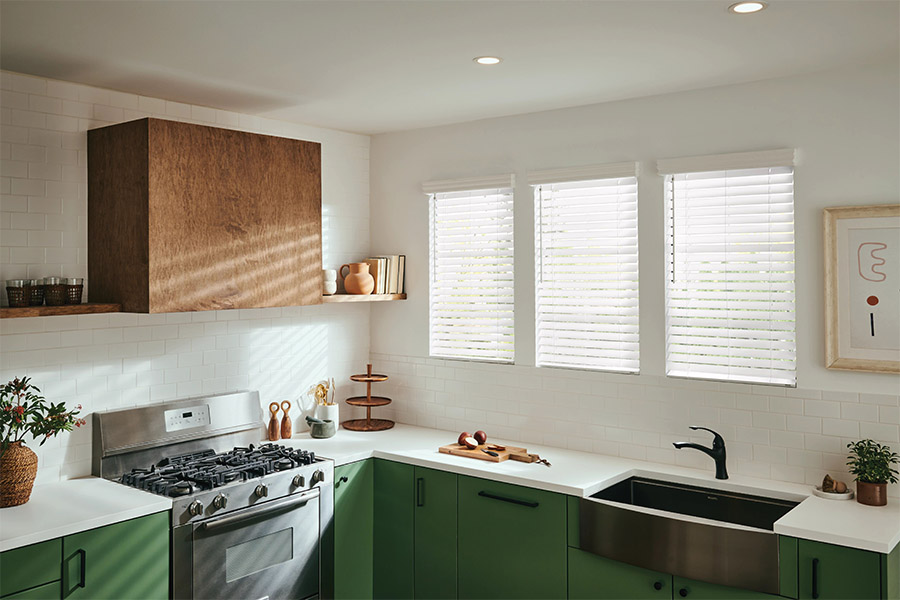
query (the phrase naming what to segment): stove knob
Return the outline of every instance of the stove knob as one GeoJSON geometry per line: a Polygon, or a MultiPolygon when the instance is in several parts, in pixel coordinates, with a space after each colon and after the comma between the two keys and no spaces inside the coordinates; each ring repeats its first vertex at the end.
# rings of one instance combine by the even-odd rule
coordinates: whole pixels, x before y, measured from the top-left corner
{"type": "Polygon", "coordinates": [[[199,501],[195,500],[189,505],[188,509],[189,515],[196,516],[201,514],[203,510],[203,504],[199,501]]]}
{"type": "Polygon", "coordinates": [[[220,493],[213,500],[213,504],[214,508],[219,509],[224,509],[227,504],[227,496],[220,493]]]}
{"type": "Polygon", "coordinates": [[[255,490],[255,495],[259,498],[268,496],[268,488],[267,484],[259,484],[255,490]]]}
{"type": "Polygon", "coordinates": [[[305,485],[305,477],[302,475],[296,475],[293,479],[292,484],[296,487],[301,487],[305,485]]]}
{"type": "Polygon", "coordinates": [[[325,481],[325,476],[324,472],[320,470],[316,470],[311,477],[313,486],[316,483],[325,481]]]}

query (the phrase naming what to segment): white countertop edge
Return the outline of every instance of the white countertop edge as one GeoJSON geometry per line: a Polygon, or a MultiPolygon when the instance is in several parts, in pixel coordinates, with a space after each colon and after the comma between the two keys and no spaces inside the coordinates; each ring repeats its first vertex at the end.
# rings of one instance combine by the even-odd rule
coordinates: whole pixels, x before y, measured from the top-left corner
{"type": "Polygon", "coordinates": [[[776,522],[774,530],[776,534],[841,546],[870,551],[882,554],[890,554],[900,541],[900,535],[895,535],[889,543],[881,543],[866,539],[855,538],[847,536],[786,525],[780,525],[776,522]]]}

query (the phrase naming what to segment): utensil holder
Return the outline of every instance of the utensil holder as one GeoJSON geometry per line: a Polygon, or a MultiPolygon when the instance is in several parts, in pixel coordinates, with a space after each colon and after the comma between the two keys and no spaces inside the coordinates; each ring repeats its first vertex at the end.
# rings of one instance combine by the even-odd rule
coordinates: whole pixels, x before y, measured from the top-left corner
{"type": "Polygon", "coordinates": [[[336,423],[339,422],[339,405],[335,403],[336,404],[317,405],[315,417],[323,421],[332,421],[336,423]]]}

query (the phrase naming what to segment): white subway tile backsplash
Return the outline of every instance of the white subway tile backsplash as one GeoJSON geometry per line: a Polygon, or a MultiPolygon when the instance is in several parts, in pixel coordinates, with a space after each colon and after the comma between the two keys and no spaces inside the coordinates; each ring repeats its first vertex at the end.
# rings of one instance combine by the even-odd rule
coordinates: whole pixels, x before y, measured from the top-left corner
{"type": "MultiPolygon", "coordinates": [[[[188,396],[251,388],[260,390],[265,404],[270,399],[296,399],[313,382],[328,377],[345,383],[350,375],[366,367],[368,343],[368,306],[311,307],[150,315],[106,314],[0,320],[0,379],[28,374],[52,402],[81,403],[86,412],[136,406],[188,396]]],[[[0,119],[0,279],[47,275],[86,276],[87,129],[147,116],[182,119],[240,127],[240,114],[0,71],[0,119]]],[[[368,137],[253,117],[252,124],[261,133],[322,141],[324,155],[338,158],[323,166],[323,211],[330,216],[324,226],[329,242],[326,264],[337,267],[335,256],[346,256],[345,263],[368,252],[368,137]],[[356,167],[338,159],[346,154],[357,158],[356,167]]],[[[90,426],[36,448],[39,458],[38,483],[90,473],[90,426]]],[[[500,425],[508,414],[484,411],[485,417],[500,425]]],[[[442,377],[425,383],[433,390],[444,385],[442,377]]],[[[443,415],[445,405],[432,403],[428,410],[443,415]]],[[[293,415],[301,430],[299,407],[293,415]]]]}

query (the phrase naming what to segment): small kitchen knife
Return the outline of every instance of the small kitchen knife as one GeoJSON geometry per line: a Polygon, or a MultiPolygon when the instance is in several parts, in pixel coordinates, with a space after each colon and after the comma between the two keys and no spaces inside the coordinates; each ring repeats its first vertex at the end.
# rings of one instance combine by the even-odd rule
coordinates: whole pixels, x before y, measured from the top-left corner
{"type": "Polygon", "coordinates": [[[494,457],[499,457],[499,454],[495,452],[486,449],[482,449],[482,453],[483,452],[494,457]]]}

